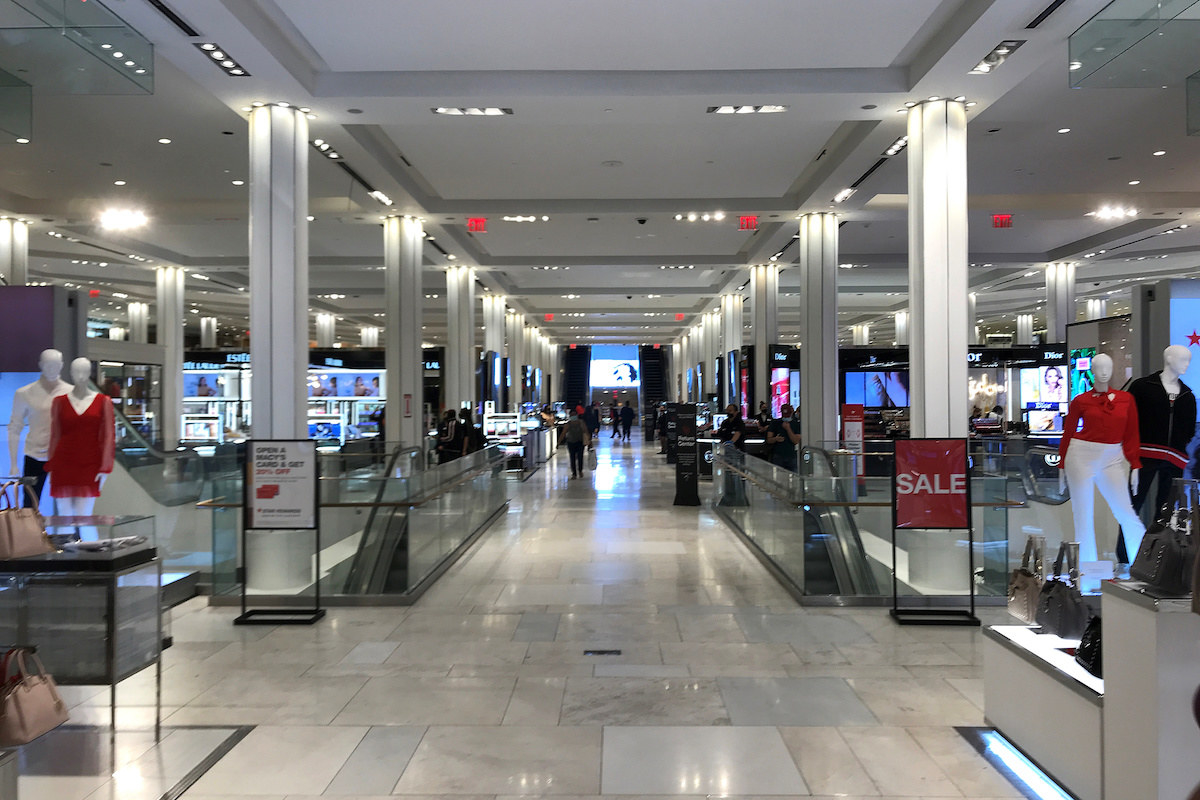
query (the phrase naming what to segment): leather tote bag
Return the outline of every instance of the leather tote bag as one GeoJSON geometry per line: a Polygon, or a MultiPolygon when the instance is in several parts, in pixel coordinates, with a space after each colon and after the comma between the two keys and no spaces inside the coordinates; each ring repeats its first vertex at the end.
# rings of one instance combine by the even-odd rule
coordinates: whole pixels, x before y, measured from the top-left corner
{"type": "Polygon", "coordinates": [[[45,532],[45,522],[37,507],[36,497],[28,486],[24,487],[30,497],[30,507],[17,508],[9,489],[20,484],[16,482],[9,482],[0,487],[0,560],[21,558],[48,553],[54,550],[45,532]]]}
{"type": "Polygon", "coordinates": [[[598,457],[594,448],[588,451],[587,458],[587,465],[588,469],[593,471],[597,469],[598,465],[598,457]]]}
{"type": "Polygon", "coordinates": [[[1078,559],[1078,543],[1064,542],[1060,546],[1052,575],[1044,584],[1039,595],[1036,617],[1036,623],[1041,626],[1043,633],[1055,634],[1066,639],[1080,639],[1086,628],[1090,613],[1082,598],[1079,588],[1078,559]],[[1062,573],[1064,557],[1066,558],[1067,574],[1062,573]]]}
{"type": "Polygon", "coordinates": [[[1096,615],[1091,618],[1076,650],[1075,660],[1089,673],[1098,678],[1103,678],[1102,661],[1102,624],[1100,615],[1096,615]]]}
{"type": "Polygon", "coordinates": [[[0,747],[13,747],[26,744],[67,721],[69,714],[53,680],[45,671],[40,659],[25,648],[14,648],[5,655],[3,663],[4,673],[3,693],[0,697],[0,747]],[[27,654],[32,659],[37,669],[36,673],[30,673],[25,663],[27,654]],[[16,673],[10,676],[9,672],[15,663],[16,673]]]}
{"type": "Polygon", "coordinates": [[[1165,505],[1157,520],[1145,534],[1130,569],[1130,578],[1146,583],[1150,587],[1165,594],[1183,596],[1192,591],[1192,575],[1195,559],[1195,540],[1191,530],[1191,513],[1178,499],[1165,505]]]}
{"type": "Polygon", "coordinates": [[[1031,535],[1027,539],[1021,566],[1012,572],[1008,587],[1008,609],[1011,614],[1029,624],[1033,624],[1036,618],[1038,599],[1044,580],[1044,559],[1045,537],[1031,535]]]}

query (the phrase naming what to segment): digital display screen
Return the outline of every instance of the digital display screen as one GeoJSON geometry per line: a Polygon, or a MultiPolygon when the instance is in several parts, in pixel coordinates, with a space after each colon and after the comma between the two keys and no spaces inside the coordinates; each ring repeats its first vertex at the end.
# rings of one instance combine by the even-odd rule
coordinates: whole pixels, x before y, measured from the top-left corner
{"type": "Polygon", "coordinates": [[[771,414],[773,418],[779,418],[782,414],[782,406],[789,402],[790,372],[787,367],[781,368],[772,368],[770,377],[771,387],[771,395],[770,402],[771,414]]]}
{"type": "Polygon", "coordinates": [[[221,441],[221,429],[219,421],[216,417],[197,418],[185,416],[183,420],[183,429],[181,438],[186,441],[203,442],[221,441]]]}
{"type": "Polygon", "coordinates": [[[860,404],[867,408],[904,408],[909,406],[909,374],[906,370],[892,372],[846,372],[844,376],[845,404],[860,404]]]}
{"type": "Polygon", "coordinates": [[[1070,398],[1074,397],[1092,390],[1094,383],[1094,378],[1092,372],[1092,359],[1096,354],[1096,348],[1082,348],[1070,350],[1070,398]]]}
{"type": "Polygon", "coordinates": [[[1067,403],[1068,397],[1067,366],[1052,365],[1043,367],[1024,368],[1020,370],[1021,402],[1027,408],[1036,408],[1038,403],[1067,403]]]}
{"type": "Polygon", "coordinates": [[[352,398],[357,397],[378,398],[382,396],[382,374],[378,371],[348,371],[310,370],[307,377],[308,387],[308,396],[313,398],[328,397],[352,398]]]}
{"type": "Polygon", "coordinates": [[[1029,435],[1061,435],[1063,431],[1064,416],[1059,411],[1037,410],[1027,410],[1028,419],[1029,435]]]}
{"type": "Polygon", "coordinates": [[[597,345],[592,348],[589,376],[591,386],[595,388],[627,388],[640,386],[640,361],[637,345],[597,345]]]}
{"type": "Polygon", "coordinates": [[[308,422],[308,438],[318,440],[343,440],[343,426],[341,420],[335,417],[328,419],[309,417],[308,422]]]}
{"type": "Polygon", "coordinates": [[[188,398],[213,398],[225,396],[225,381],[220,372],[212,371],[202,372],[184,372],[183,379],[183,397],[188,398]]]}

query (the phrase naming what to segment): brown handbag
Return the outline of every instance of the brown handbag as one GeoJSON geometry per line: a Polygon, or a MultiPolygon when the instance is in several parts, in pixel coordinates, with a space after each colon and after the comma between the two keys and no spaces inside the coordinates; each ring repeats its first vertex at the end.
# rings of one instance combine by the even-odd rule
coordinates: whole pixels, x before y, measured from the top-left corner
{"type": "Polygon", "coordinates": [[[26,744],[69,720],[69,714],[53,680],[45,671],[40,659],[26,648],[13,648],[6,653],[3,660],[3,690],[0,696],[0,747],[13,747],[26,744]],[[37,669],[37,673],[30,673],[27,668],[25,658],[27,654],[32,657],[37,669]],[[14,675],[8,675],[14,663],[17,669],[14,675]]]}
{"type": "Polygon", "coordinates": [[[1045,537],[1041,536],[1031,535],[1027,539],[1021,566],[1012,572],[1008,588],[1008,609],[1011,614],[1029,624],[1033,624],[1035,620],[1039,595],[1045,579],[1044,557],[1045,537]]]}
{"type": "Polygon", "coordinates": [[[21,485],[15,481],[0,485],[0,560],[21,558],[53,552],[54,548],[45,532],[45,520],[37,508],[37,499],[29,486],[22,487],[27,491],[31,503],[29,507],[18,508],[10,493],[10,487],[21,485]]]}

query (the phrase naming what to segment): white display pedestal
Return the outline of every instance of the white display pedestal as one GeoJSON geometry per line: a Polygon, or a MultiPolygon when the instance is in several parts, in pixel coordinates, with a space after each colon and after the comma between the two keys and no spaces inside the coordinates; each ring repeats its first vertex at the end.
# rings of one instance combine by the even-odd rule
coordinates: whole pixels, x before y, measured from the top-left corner
{"type": "MultiPolygon", "coordinates": [[[[1082,800],[1103,800],[1103,744],[1104,682],[1089,674],[1060,648],[1076,647],[1079,642],[1036,633],[1036,628],[1015,625],[990,627],[983,632],[985,718],[1057,781],[1082,800]]],[[[1126,795],[1128,800],[1142,795],[1126,795]]]]}
{"type": "Polygon", "coordinates": [[[1142,584],[1122,581],[1103,584],[1103,629],[1105,664],[1104,744],[1105,786],[1107,799],[1134,798],[1141,800],[1181,800],[1200,783],[1200,731],[1192,715],[1192,698],[1200,682],[1200,617],[1191,613],[1191,599],[1156,599],[1137,590],[1142,584]]]}

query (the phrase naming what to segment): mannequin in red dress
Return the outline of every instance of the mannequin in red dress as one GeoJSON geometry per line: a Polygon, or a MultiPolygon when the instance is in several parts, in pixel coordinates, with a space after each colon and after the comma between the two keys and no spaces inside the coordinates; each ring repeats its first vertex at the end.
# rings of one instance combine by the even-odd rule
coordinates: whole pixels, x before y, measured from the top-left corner
{"type": "Polygon", "coordinates": [[[57,499],[59,512],[67,516],[87,516],[91,514],[105,476],[112,471],[115,448],[115,424],[112,403],[109,397],[92,389],[89,384],[93,364],[86,358],[77,358],[70,364],[70,376],[74,384],[70,392],[55,398],[52,407],[52,421],[49,457],[45,467],[51,478],[51,496],[57,499]]]}

